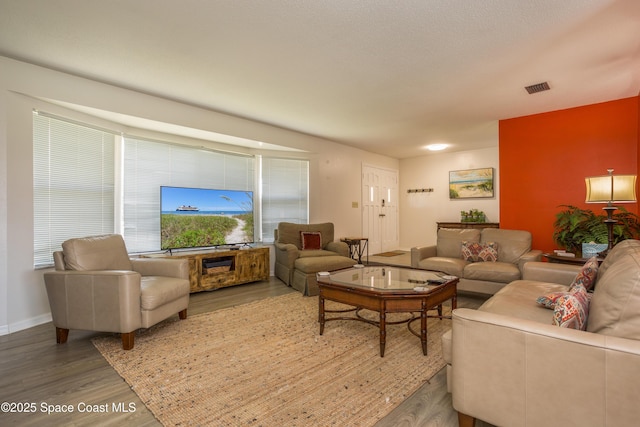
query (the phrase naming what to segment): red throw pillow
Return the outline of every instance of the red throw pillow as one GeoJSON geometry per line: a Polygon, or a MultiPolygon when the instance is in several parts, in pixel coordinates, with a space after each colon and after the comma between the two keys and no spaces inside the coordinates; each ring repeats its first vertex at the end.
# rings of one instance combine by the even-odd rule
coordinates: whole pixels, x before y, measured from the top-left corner
{"type": "Polygon", "coordinates": [[[321,233],[319,232],[301,232],[302,250],[317,250],[321,249],[322,242],[321,233]]]}

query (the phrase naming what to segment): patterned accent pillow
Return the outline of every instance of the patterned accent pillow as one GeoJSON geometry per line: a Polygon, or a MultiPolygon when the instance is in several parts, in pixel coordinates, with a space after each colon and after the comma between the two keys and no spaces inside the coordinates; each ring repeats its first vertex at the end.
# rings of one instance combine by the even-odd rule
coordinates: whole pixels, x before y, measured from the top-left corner
{"type": "Polygon", "coordinates": [[[551,309],[555,309],[556,302],[559,298],[569,294],[569,292],[554,292],[538,297],[536,302],[546,308],[551,309]]]}
{"type": "Polygon", "coordinates": [[[483,244],[483,247],[479,254],[480,259],[485,262],[497,262],[498,258],[498,242],[488,242],[483,244]]]}
{"type": "Polygon", "coordinates": [[[592,288],[597,276],[598,268],[599,264],[598,263],[597,257],[594,256],[587,261],[571,284],[567,292],[555,292],[544,295],[537,298],[536,302],[546,308],[553,309],[555,308],[557,300],[561,297],[571,294],[577,287],[583,287],[587,292],[592,288]]]}
{"type": "Polygon", "coordinates": [[[473,242],[463,241],[461,251],[462,255],[462,259],[472,262],[478,262],[480,259],[479,254],[482,249],[482,245],[477,242],[473,242]]]}
{"type": "Polygon", "coordinates": [[[589,309],[590,297],[583,285],[577,284],[571,292],[557,299],[554,310],[553,325],[580,330],[586,330],[589,309]]]}
{"type": "Polygon", "coordinates": [[[477,242],[473,242],[463,241],[461,251],[463,260],[473,262],[479,262],[488,261],[493,262],[497,261],[498,255],[497,249],[498,245],[494,242],[490,242],[482,244],[477,242]]]}
{"type": "Polygon", "coordinates": [[[570,286],[569,290],[571,291],[572,288],[577,285],[583,285],[587,291],[591,289],[595,282],[597,276],[599,264],[596,255],[587,260],[581,270],[575,278],[570,286]]]}
{"type": "Polygon", "coordinates": [[[321,249],[322,240],[320,232],[301,232],[302,250],[317,250],[321,249]]]}

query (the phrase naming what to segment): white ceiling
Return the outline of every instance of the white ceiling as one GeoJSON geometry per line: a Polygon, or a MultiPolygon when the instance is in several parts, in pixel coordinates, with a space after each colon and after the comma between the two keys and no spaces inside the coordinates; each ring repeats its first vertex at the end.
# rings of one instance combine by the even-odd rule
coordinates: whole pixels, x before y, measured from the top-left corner
{"type": "Polygon", "coordinates": [[[640,89],[640,0],[145,0],[0,0],[0,55],[154,95],[295,130],[397,158],[425,155],[424,145],[444,141],[457,150],[497,146],[497,120],[639,95],[640,89]],[[548,81],[552,90],[529,95],[523,86],[548,81]]]}

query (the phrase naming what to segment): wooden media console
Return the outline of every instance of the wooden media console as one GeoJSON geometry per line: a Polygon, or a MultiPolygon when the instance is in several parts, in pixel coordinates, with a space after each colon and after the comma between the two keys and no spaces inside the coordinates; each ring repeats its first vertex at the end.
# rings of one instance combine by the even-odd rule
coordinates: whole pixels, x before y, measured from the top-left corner
{"type": "Polygon", "coordinates": [[[180,259],[184,258],[188,259],[189,269],[190,291],[194,292],[207,291],[230,286],[269,279],[270,265],[268,247],[258,247],[256,248],[246,248],[233,250],[227,249],[206,250],[194,252],[179,252],[171,254],[161,254],[145,255],[145,257],[155,257],[180,259]]]}

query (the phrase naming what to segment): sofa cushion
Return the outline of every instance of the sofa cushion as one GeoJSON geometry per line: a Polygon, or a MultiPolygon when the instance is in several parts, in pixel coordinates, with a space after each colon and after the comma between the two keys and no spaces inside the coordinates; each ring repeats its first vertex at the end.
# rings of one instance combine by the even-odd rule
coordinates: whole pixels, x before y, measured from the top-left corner
{"type": "MultiPolygon", "coordinates": [[[[604,273],[596,282],[591,303],[587,331],[630,339],[640,340],[640,245],[634,244],[626,244],[624,240],[613,249],[621,249],[626,253],[616,251],[615,262],[607,265],[604,273]],[[617,247],[624,244],[621,248],[617,247]]],[[[614,251],[605,258],[605,264],[608,258],[614,251]]]]}
{"type": "Polygon", "coordinates": [[[498,256],[497,243],[491,242],[484,243],[463,241],[461,247],[462,260],[463,259],[470,262],[493,262],[497,261],[498,256]]]}
{"type": "Polygon", "coordinates": [[[307,274],[316,273],[322,271],[331,271],[350,267],[356,264],[356,261],[350,258],[336,255],[331,256],[309,257],[298,258],[294,263],[295,269],[307,274]]]}
{"type": "Polygon", "coordinates": [[[497,261],[499,262],[488,262],[470,263],[464,267],[463,276],[466,279],[488,281],[502,283],[509,283],[522,277],[518,266],[510,263],[503,262],[497,261]]]}
{"type": "Polygon", "coordinates": [[[605,258],[599,267],[598,272],[596,284],[600,279],[606,272],[610,266],[614,264],[617,260],[632,251],[640,249],[640,240],[629,239],[621,242],[615,245],[605,258]]]}
{"type": "Polygon", "coordinates": [[[320,250],[322,247],[322,234],[319,232],[309,232],[301,231],[301,240],[302,250],[320,250]]]}
{"type": "Polygon", "coordinates": [[[62,247],[65,261],[65,268],[68,270],[79,270],[83,271],[94,270],[132,270],[132,267],[122,235],[114,234],[70,239],[62,243],[62,247]]]}
{"type": "Polygon", "coordinates": [[[586,330],[589,311],[589,296],[585,287],[579,284],[572,288],[572,290],[556,300],[554,309],[553,324],[557,326],[581,330],[586,330]]]}
{"type": "Polygon", "coordinates": [[[476,229],[453,229],[441,228],[437,233],[437,256],[440,257],[461,258],[461,249],[463,241],[472,242],[480,242],[480,230],[476,229]]]}
{"type": "Polygon", "coordinates": [[[284,244],[294,244],[298,249],[302,249],[301,234],[302,231],[309,232],[320,232],[322,235],[322,243],[321,247],[323,248],[330,242],[334,241],[334,227],[333,223],[305,224],[300,224],[285,222],[279,222],[277,230],[277,242],[284,244]]]}
{"type": "Polygon", "coordinates": [[[298,255],[299,255],[299,258],[316,257],[337,256],[336,252],[321,249],[319,250],[308,250],[300,251],[298,255]]]}
{"type": "Polygon", "coordinates": [[[498,243],[498,259],[503,262],[516,264],[520,258],[531,250],[532,238],[530,232],[522,230],[514,230],[502,229],[486,228],[482,230],[480,242],[494,242],[498,243]]]}
{"type": "Polygon", "coordinates": [[[568,287],[560,284],[526,280],[517,280],[507,285],[500,290],[482,305],[478,310],[499,314],[506,315],[528,320],[532,320],[549,325],[552,324],[553,312],[535,303],[537,296],[543,294],[553,292],[562,292],[567,291],[568,287]]]}
{"type": "Polygon", "coordinates": [[[440,271],[453,276],[462,277],[465,266],[470,263],[458,257],[454,258],[442,257],[430,257],[419,261],[418,266],[421,269],[437,271],[440,271]]]}

